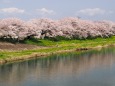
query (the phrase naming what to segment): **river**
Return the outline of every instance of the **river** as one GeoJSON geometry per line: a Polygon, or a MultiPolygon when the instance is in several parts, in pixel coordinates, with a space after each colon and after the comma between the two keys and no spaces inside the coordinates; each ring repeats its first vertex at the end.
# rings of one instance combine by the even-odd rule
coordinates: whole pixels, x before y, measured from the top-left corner
{"type": "Polygon", "coordinates": [[[79,53],[74,52],[72,53],[66,53],[58,55],[54,55],[44,58],[40,58],[26,61],[13,63],[2,65],[0,65],[0,86],[115,86],[115,48],[104,48],[106,49],[99,50],[95,50],[87,51],[79,53]]]}

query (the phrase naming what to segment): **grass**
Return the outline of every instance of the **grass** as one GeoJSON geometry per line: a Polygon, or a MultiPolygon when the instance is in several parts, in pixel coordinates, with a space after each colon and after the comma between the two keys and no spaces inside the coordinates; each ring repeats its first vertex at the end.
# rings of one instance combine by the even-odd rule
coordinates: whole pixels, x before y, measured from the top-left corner
{"type": "Polygon", "coordinates": [[[34,39],[32,40],[25,40],[24,43],[28,44],[32,44],[40,46],[44,46],[46,48],[41,48],[30,50],[14,51],[0,51],[0,60],[5,60],[15,58],[17,59],[21,57],[28,57],[33,55],[34,57],[34,54],[39,55],[37,56],[42,55],[49,55],[53,53],[62,52],[66,51],[67,50],[76,50],[78,47],[78,49],[81,48],[93,48],[99,46],[114,45],[115,43],[115,36],[108,38],[101,38],[91,39],[77,40],[78,39],[74,40],[73,39],[71,40],[62,40],[58,41],[60,40],[56,41],[47,39],[43,40],[34,39]]]}

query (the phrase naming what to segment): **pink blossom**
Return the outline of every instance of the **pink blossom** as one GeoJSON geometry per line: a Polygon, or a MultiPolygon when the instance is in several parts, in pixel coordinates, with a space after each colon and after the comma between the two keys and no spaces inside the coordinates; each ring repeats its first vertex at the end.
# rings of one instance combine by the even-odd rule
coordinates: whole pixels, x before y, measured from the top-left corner
{"type": "Polygon", "coordinates": [[[91,37],[93,38],[96,37],[109,37],[115,35],[115,23],[111,21],[95,21],[83,20],[78,18],[68,17],[70,18],[66,18],[59,20],[45,19],[47,18],[41,19],[33,19],[29,21],[24,21],[20,19],[15,18],[1,19],[0,22],[0,38],[10,38],[14,39],[23,40],[28,37],[31,36],[35,37],[40,39],[40,38],[44,39],[44,37],[51,37],[62,36],[68,38],[79,38],[79,39],[91,37]]]}

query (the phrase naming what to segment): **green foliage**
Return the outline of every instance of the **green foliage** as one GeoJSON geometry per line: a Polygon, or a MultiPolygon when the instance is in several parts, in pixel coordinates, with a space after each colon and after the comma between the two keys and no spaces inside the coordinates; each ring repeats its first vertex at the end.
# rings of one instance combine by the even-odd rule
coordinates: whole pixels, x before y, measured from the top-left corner
{"type": "Polygon", "coordinates": [[[43,48],[33,49],[35,50],[30,50],[14,51],[0,51],[0,59],[11,58],[15,58],[16,56],[16,58],[20,57],[29,56],[35,53],[42,55],[43,54],[50,54],[63,51],[68,50],[75,50],[81,48],[93,48],[98,46],[102,46],[115,44],[115,36],[108,38],[97,38],[93,39],[77,40],[64,40],[56,41],[52,40],[54,41],[47,39],[44,40],[40,39],[34,39],[36,38],[26,39],[24,42],[24,43],[29,44],[33,44],[39,46],[44,46],[43,48]]]}
{"type": "Polygon", "coordinates": [[[55,37],[45,37],[45,40],[57,41],[66,40],[72,40],[63,36],[57,36],[55,37]]]}
{"type": "Polygon", "coordinates": [[[13,43],[17,43],[20,42],[16,39],[8,38],[0,38],[0,42],[8,42],[13,43]]]}

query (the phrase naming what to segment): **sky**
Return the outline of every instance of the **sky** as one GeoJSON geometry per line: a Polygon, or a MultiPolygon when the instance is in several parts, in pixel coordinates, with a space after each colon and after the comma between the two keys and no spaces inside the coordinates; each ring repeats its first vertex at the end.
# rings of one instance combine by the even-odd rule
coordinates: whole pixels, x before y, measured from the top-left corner
{"type": "Polygon", "coordinates": [[[115,0],[0,0],[0,19],[12,17],[15,17],[20,18],[26,20],[36,18],[44,18],[59,19],[67,17],[80,17],[81,19],[96,20],[108,20],[115,21],[115,0]]]}

